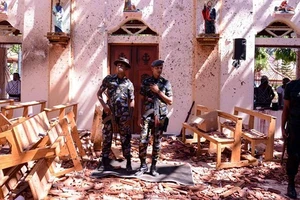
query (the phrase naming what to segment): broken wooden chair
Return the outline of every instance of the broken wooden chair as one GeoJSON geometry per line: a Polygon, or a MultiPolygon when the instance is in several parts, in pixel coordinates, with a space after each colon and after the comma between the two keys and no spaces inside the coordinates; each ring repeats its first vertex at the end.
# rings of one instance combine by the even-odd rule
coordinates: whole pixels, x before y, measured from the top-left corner
{"type": "MultiPolygon", "coordinates": [[[[252,110],[247,109],[240,107],[235,106],[234,109],[234,114],[236,115],[241,114],[245,114],[248,118],[248,123],[244,124],[243,125],[242,134],[242,138],[243,138],[248,142],[250,142],[251,146],[251,152],[252,156],[254,156],[256,147],[258,144],[262,143],[266,145],[265,154],[264,152],[265,156],[264,160],[269,161],[273,159],[274,143],[275,130],[276,122],[276,117],[267,114],[252,110]],[[268,127],[266,132],[261,132],[261,130],[257,130],[254,128],[255,120],[264,120],[267,126],[268,127]]],[[[246,148],[249,145],[245,145],[246,148]]]]}
{"type": "MultiPolygon", "coordinates": [[[[242,122],[242,118],[238,116],[234,115],[218,110],[214,110],[210,109],[205,106],[201,105],[196,105],[196,116],[201,119],[205,118],[203,113],[217,112],[217,117],[216,119],[218,124],[216,129],[210,130],[209,129],[204,131],[198,128],[201,123],[206,122],[202,120],[197,124],[183,123],[182,139],[185,143],[185,135],[186,130],[190,130],[196,134],[197,134],[197,156],[199,156],[201,152],[201,137],[210,142],[210,149],[213,143],[216,147],[216,168],[218,169],[236,167],[241,167],[251,165],[258,165],[257,159],[241,154],[241,144],[242,122]],[[221,158],[222,151],[225,147],[231,150],[230,161],[222,161],[221,158]],[[226,121],[231,121],[235,122],[234,128],[225,126],[227,125],[222,123],[226,121]],[[229,129],[228,133],[224,133],[224,129],[229,129]]],[[[208,122],[212,119],[208,119],[207,118],[208,122]]]]}

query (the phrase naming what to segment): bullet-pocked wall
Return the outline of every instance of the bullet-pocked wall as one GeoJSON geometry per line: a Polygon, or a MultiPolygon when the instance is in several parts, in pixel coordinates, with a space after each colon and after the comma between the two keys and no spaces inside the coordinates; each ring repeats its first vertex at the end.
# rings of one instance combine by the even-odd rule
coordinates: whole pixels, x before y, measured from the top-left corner
{"type": "Polygon", "coordinates": [[[162,1],[146,0],[131,0],[141,14],[137,15],[128,15],[123,12],[124,0],[113,1],[103,0],[71,0],[71,41],[67,46],[63,47],[49,45],[49,42],[45,36],[50,29],[51,2],[36,0],[16,0],[9,3],[8,21],[23,33],[23,60],[22,97],[23,101],[42,99],[49,101],[47,106],[51,106],[68,101],[75,101],[79,103],[77,124],[80,129],[91,129],[95,105],[97,104],[96,93],[103,79],[108,73],[108,49],[109,43],[121,43],[125,44],[140,43],[156,43],[159,47],[159,58],[165,60],[164,76],[171,81],[174,92],[174,103],[171,107],[173,112],[168,132],[179,133],[182,124],[193,101],[230,112],[235,104],[251,109],[253,102],[254,54],[255,42],[255,34],[263,29],[272,22],[279,19],[292,25],[297,30],[300,26],[299,3],[295,0],[290,0],[289,4],[295,8],[295,14],[290,16],[272,16],[274,8],[281,1],[265,0],[261,1],[247,0],[215,0],[214,5],[217,11],[216,28],[221,37],[216,46],[201,46],[195,37],[203,32],[204,22],[201,13],[205,0],[166,0],[162,1]],[[113,36],[109,34],[116,30],[129,19],[137,19],[141,21],[158,34],[158,36],[113,36]],[[241,62],[241,66],[237,68],[232,67],[233,45],[234,38],[243,38],[247,39],[246,52],[246,60],[241,62]]]}
{"type": "Polygon", "coordinates": [[[108,43],[126,44],[157,43],[159,47],[159,58],[165,60],[165,66],[163,76],[171,81],[174,92],[174,105],[169,109],[173,109],[172,119],[169,128],[169,132],[180,132],[180,124],[185,118],[182,112],[187,111],[189,106],[188,102],[192,102],[192,76],[194,53],[193,54],[194,43],[193,45],[195,23],[192,22],[194,9],[192,0],[190,4],[184,4],[180,1],[168,1],[131,1],[140,11],[136,14],[123,13],[124,1],[104,1],[100,4],[96,1],[90,1],[88,4],[84,1],[76,1],[75,9],[72,15],[74,24],[72,33],[74,36],[72,41],[73,51],[73,68],[71,86],[74,97],[79,103],[79,114],[78,122],[80,127],[90,128],[94,111],[95,103],[97,103],[96,94],[103,79],[107,75],[108,57],[108,43]],[[141,21],[159,35],[157,36],[113,36],[110,34],[130,19],[136,19],[141,21]]]}

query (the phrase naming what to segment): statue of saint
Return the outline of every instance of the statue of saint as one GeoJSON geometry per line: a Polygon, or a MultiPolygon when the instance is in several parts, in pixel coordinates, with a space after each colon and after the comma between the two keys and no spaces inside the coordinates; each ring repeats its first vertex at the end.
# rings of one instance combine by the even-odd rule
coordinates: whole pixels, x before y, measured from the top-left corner
{"type": "Polygon", "coordinates": [[[136,11],[136,9],[135,5],[131,3],[131,0],[125,0],[124,10],[125,12],[128,11],[136,11]]]}
{"type": "Polygon", "coordinates": [[[288,5],[288,4],[287,0],[285,0],[281,2],[280,6],[276,6],[275,9],[275,11],[280,11],[281,13],[285,13],[294,12],[294,8],[288,5]]]}
{"type": "Polygon", "coordinates": [[[0,13],[4,13],[7,12],[7,5],[6,1],[2,0],[0,2],[0,13]]]}
{"type": "Polygon", "coordinates": [[[63,32],[62,26],[63,22],[62,24],[64,12],[63,8],[60,3],[60,0],[56,0],[58,1],[56,3],[54,7],[53,5],[53,9],[52,12],[55,17],[54,22],[54,24],[55,32],[59,32],[59,33],[63,32]]]}
{"type": "Polygon", "coordinates": [[[215,8],[212,7],[212,3],[213,2],[209,1],[208,2],[204,4],[204,7],[202,11],[202,14],[205,21],[205,33],[208,34],[214,34],[216,33],[215,22],[216,16],[216,12],[215,8]]]}

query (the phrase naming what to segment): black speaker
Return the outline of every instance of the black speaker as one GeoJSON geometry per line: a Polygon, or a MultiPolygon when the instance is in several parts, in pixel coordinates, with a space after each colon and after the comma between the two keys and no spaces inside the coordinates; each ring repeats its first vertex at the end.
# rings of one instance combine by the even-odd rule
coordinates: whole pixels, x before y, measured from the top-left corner
{"type": "Polygon", "coordinates": [[[236,60],[245,60],[246,58],[246,39],[242,38],[236,38],[235,40],[234,38],[234,42],[233,59],[236,60]]]}

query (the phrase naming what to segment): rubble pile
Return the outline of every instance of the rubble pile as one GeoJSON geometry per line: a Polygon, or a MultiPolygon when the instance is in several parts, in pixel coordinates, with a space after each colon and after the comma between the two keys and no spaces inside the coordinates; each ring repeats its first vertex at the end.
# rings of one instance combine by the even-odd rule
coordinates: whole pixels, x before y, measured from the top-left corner
{"type": "MultiPolygon", "coordinates": [[[[84,170],[80,172],[73,172],[54,181],[48,196],[49,199],[110,199],[108,200],[121,199],[208,199],[289,199],[286,195],[287,179],[285,171],[285,165],[281,166],[279,162],[266,162],[262,161],[259,166],[253,167],[246,167],[216,170],[214,165],[215,163],[215,157],[214,153],[204,153],[200,156],[196,158],[196,144],[184,144],[175,136],[163,138],[160,162],[169,161],[184,163],[189,163],[192,167],[192,171],[195,185],[191,186],[185,186],[174,183],[168,182],[151,183],[137,179],[128,179],[113,177],[108,177],[100,179],[93,179],[89,176],[97,167],[99,161],[92,149],[92,145],[89,138],[91,134],[81,133],[82,137],[82,141],[87,154],[83,161],[84,170]]],[[[132,139],[132,162],[139,162],[138,155],[138,138],[132,139]]],[[[25,199],[30,199],[30,193],[24,193],[25,199]]],[[[299,178],[298,176],[296,182],[299,188],[299,178]]],[[[207,144],[203,143],[203,149],[207,144]]],[[[65,163],[62,165],[67,165],[71,163],[65,163]]],[[[274,149],[280,149],[279,146],[274,149]]],[[[152,159],[149,153],[149,159],[152,159]]]]}

